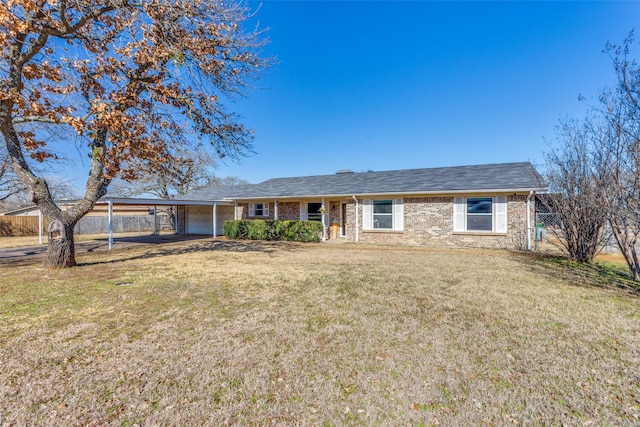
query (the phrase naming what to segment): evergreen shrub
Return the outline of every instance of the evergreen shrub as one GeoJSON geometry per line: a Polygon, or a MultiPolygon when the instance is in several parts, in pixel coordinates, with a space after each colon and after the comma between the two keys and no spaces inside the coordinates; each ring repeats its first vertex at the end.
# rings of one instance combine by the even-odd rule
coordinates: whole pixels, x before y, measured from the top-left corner
{"type": "Polygon", "coordinates": [[[269,240],[274,241],[282,240],[287,241],[310,242],[316,242],[321,240],[322,224],[316,221],[290,220],[234,220],[224,222],[223,231],[224,236],[233,239],[269,240]]]}

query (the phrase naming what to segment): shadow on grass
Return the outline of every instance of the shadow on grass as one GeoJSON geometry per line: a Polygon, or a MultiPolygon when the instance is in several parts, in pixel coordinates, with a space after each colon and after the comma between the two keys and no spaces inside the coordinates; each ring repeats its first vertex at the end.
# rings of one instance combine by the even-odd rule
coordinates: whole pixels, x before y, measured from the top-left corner
{"type": "Polygon", "coordinates": [[[622,290],[640,297],[640,283],[634,281],[624,265],[610,262],[598,261],[583,264],[568,260],[566,257],[555,254],[535,253],[518,253],[515,258],[521,263],[532,269],[537,273],[556,279],[560,279],[574,286],[592,287],[622,290]]]}
{"type": "Polygon", "coordinates": [[[246,241],[229,240],[203,241],[200,239],[196,242],[180,242],[180,246],[176,247],[178,244],[164,244],[160,246],[151,246],[159,243],[152,243],[148,246],[125,248],[112,252],[113,255],[124,255],[113,259],[103,260],[98,260],[78,263],[78,266],[85,266],[109,264],[135,260],[146,259],[167,256],[219,251],[230,252],[253,252],[272,253],[276,251],[292,251],[300,247],[300,243],[288,242],[246,241]],[[134,251],[141,252],[136,254],[129,254],[134,251]]]}
{"type": "Polygon", "coordinates": [[[43,261],[42,257],[38,257],[24,256],[25,257],[0,258],[0,266],[20,267],[31,266],[42,266],[43,261]]]}

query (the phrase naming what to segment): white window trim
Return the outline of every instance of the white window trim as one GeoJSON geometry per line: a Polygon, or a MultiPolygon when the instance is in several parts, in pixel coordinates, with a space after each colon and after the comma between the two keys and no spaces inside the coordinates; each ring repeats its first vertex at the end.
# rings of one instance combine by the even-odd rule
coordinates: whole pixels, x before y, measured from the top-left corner
{"type": "Polygon", "coordinates": [[[496,196],[490,197],[492,200],[492,230],[467,230],[467,199],[472,198],[484,197],[489,198],[489,196],[472,196],[468,197],[454,197],[453,232],[462,232],[475,233],[506,234],[508,225],[507,217],[508,207],[507,196],[496,196]]]}
{"type": "Polygon", "coordinates": [[[378,198],[380,199],[364,199],[362,212],[363,216],[362,221],[363,227],[363,231],[404,231],[404,223],[403,219],[404,215],[403,203],[403,199],[378,198]],[[373,200],[391,200],[392,204],[392,211],[391,215],[392,221],[392,228],[373,228],[373,218],[374,214],[373,209],[373,200]]]}
{"type": "Polygon", "coordinates": [[[269,215],[269,203],[264,202],[266,203],[250,203],[249,206],[248,211],[249,209],[248,216],[251,217],[268,217],[269,215]],[[255,213],[257,209],[255,206],[259,204],[262,205],[262,215],[256,215],[255,213]]]}

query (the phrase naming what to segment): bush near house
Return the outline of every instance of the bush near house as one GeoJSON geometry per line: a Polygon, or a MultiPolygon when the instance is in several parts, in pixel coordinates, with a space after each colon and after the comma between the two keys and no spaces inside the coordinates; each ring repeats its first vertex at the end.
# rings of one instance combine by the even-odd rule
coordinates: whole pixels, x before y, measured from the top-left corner
{"type": "Polygon", "coordinates": [[[316,242],[320,240],[322,231],[322,224],[315,221],[291,220],[236,220],[232,221],[225,221],[223,229],[223,234],[227,237],[233,239],[266,240],[274,241],[278,240],[304,242],[316,242]]]}

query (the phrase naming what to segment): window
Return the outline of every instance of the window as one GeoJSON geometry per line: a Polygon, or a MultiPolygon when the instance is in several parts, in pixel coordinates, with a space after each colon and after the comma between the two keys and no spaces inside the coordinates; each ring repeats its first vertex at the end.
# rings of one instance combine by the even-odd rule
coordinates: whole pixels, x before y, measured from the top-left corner
{"type": "Polygon", "coordinates": [[[393,204],[392,200],[373,200],[373,229],[393,229],[393,204]]]}
{"type": "Polygon", "coordinates": [[[493,198],[467,198],[466,209],[467,214],[466,219],[466,229],[470,231],[492,231],[493,227],[493,198]]]}
{"type": "Polygon", "coordinates": [[[471,197],[467,198],[459,197],[454,198],[454,232],[467,231],[492,232],[501,233],[507,233],[507,198],[503,196],[497,197],[471,197]]]}
{"type": "Polygon", "coordinates": [[[363,230],[403,230],[403,199],[387,199],[375,200],[365,199],[363,202],[363,230]]]}
{"type": "Polygon", "coordinates": [[[257,203],[253,204],[249,204],[249,216],[252,217],[256,216],[260,216],[264,217],[269,216],[269,207],[268,203],[257,203]]]}
{"type": "Polygon", "coordinates": [[[320,203],[308,203],[307,206],[307,219],[311,221],[316,221],[321,222],[322,220],[322,215],[320,211],[322,204],[320,203]]]}

